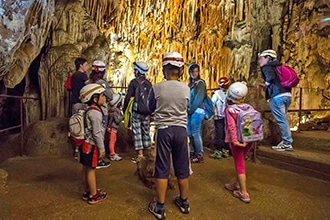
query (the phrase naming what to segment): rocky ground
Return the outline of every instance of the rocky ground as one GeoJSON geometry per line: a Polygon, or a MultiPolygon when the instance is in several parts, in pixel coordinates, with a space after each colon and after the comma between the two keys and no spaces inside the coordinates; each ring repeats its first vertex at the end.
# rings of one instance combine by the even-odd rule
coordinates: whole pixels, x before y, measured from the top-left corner
{"type": "MultiPolygon", "coordinates": [[[[124,155],[124,160],[119,162],[113,162],[109,168],[97,170],[97,178],[98,186],[108,192],[108,199],[101,203],[92,206],[81,200],[81,187],[79,178],[80,166],[75,160],[67,157],[39,157],[35,158],[25,157],[12,158],[0,164],[0,168],[8,173],[7,188],[0,187],[0,219],[128,219],[155,219],[147,210],[147,203],[155,196],[155,191],[144,186],[135,173],[137,166],[129,161],[129,155],[124,155]]],[[[178,189],[168,190],[166,203],[167,219],[287,219],[330,219],[330,195],[329,182],[326,182],[263,165],[247,162],[248,188],[252,199],[250,204],[245,204],[232,196],[226,189],[222,186],[234,176],[233,159],[225,159],[221,161],[212,160],[206,157],[204,164],[193,164],[192,168],[194,172],[190,179],[190,187],[189,198],[191,206],[191,213],[183,216],[173,203],[173,198],[177,195],[178,189]]]]}

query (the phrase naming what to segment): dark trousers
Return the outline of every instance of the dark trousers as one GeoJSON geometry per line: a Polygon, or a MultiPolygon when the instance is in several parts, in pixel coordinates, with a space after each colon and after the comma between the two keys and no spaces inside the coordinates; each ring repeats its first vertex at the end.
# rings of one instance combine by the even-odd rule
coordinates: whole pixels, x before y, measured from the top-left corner
{"type": "Polygon", "coordinates": [[[214,145],[216,149],[217,150],[221,151],[223,149],[229,150],[229,144],[224,142],[225,138],[225,120],[223,119],[217,119],[219,120],[214,120],[215,132],[214,145]]]}

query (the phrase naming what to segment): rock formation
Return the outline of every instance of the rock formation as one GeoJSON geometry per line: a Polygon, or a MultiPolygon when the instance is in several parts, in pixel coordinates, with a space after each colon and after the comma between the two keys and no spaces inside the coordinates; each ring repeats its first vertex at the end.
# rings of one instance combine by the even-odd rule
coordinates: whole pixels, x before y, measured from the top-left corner
{"type": "MultiPolygon", "coordinates": [[[[147,60],[150,66],[149,77],[153,83],[161,81],[164,77],[161,73],[161,55],[170,50],[176,50],[183,54],[187,64],[195,60],[202,68],[202,76],[206,81],[209,88],[216,88],[216,80],[221,76],[229,76],[233,80],[247,80],[251,86],[261,82],[257,66],[257,53],[266,48],[273,48],[278,51],[282,62],[292,65],[301,75],[301,86],[308,89],[304,91],[304,107],[321,108],[328,106],[330,101],[321,96],[322,88],[328,97],[330,56],[329,43],[330,21],[320,21],[330,16],[330,3],[326,0],[289,1],[283,0],[269,1],[245,0],[191,1],[172,0],[158,1],[135,1],[87,0],[61,1],[47,0],[12,0],[10,1],[0,1],[1,10],[0,27],[1,38],[0,43],[0,77],[2,88],[13,88],[24,81],[24,95],[37,97],[38,101],[26,101],[25,106],[26,111],[31,108],[35,109],[34,113],[29,112],[27,123],[54,116],[64,116],[65,95],[63,84],[69,70],[74,70],[73,60],[79,56],[84,56],[91,62],[95,59],[101,59],[110,64],[108,78],[113,80],[115,86],[126,86],[133,77],[131,63],[135,60],[147,60]]],[[[298,98],[295,98],[293,108],[298,107],[298,98]]],[[[182,80],[187,81],[187,73],[182,80]]],[[[295,97],[300,94],[296,90],[295,97]]]]}

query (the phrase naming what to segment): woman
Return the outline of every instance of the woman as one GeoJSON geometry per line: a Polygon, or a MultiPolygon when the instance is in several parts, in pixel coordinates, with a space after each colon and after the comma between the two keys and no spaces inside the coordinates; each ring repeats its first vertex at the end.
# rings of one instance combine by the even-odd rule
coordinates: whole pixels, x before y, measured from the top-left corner
{"type": "Polygon", "coordinates": [[[190,100],[188,106],[188,115],[187,130],[190,141],[190,158],[192,163],[199,163],[203,162],[203,153],[202,130],[202,122],[204,118],[205,114],[203,107],[203,102],[206,95],[206,85],[203,79],[200,78],[200,69],[199,65],[194,62],[189,65],[188,69],[190,77],[188,86],[190,87],[190,100]]]}

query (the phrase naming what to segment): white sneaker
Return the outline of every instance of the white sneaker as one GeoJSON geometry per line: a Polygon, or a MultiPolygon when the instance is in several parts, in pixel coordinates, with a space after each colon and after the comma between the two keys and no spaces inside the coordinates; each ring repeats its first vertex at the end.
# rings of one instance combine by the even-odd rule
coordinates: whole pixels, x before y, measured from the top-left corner
{"type": "Polygon", "coordinates": [[[122,156],[121,158],[118,154],[113,154],[115,155],[111,155],[110,158],[111,161],[118,161],[122,160],[122,156]]]}
{"type": "Polygon", "coordinates": [[[282,140],[277,146],[272,146],[272,148],[273,150],[281,152],[286,151],[293,151],[293,148],[291,144],[284,144],[282,140]]]}
{"type": "Polygon", "coordinates": [[[281,141],[281,142],[276,145],[277,146],[272,146],[272,149],[275,150],[281,149],[283,145],[283,141],[281,141]]]}

